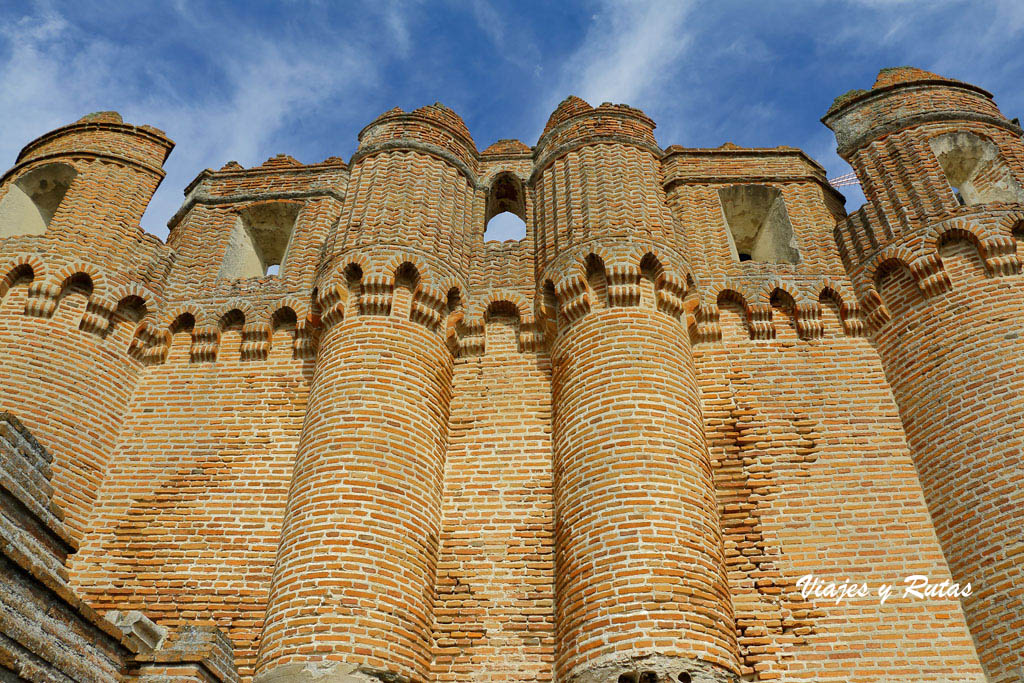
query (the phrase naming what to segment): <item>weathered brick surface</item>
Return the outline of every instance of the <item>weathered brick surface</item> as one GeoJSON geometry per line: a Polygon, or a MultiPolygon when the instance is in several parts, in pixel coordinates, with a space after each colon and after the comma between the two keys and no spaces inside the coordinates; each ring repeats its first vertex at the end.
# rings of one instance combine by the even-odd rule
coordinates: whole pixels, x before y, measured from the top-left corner
{"type": "Polygon", "coordinates": [[[290,334],[285,329],[274,335],[266,361],[240,360],[238,331],[224,335],[216,364],[189,362],[190,333],[175,334],[166,363],[153,366],[139,384],[98,501],[91,534],[73,561],[75,587],[98,609],[142,610],[158,623],[174,628],[197,621],[216,624],[234,639],[239,670],[251,674],[266,607],[268,589],[313,367],[312,361],[294,361],[290,334]]]}
{"type": "Polygon", "coordinates": [[[975,592],[962,603],[984,667],[992,681],[1019,681],[1024,665],[1020,626],[1024,626],[1024,538],[1019,530],[1024,520],[1024,495],[1020,486],[1024,443],[1020,409],[1024,388],[1021,372],[1023,327],[1017,311],[1023,292],[1019,246],[1024,206],[1010,201],[960,206],[929,143],[949,132],[967,132],[990,142],[994,157],[978,177],[982,191],[996,176],[1008,194],[1024,180],[1024,148],[1019,127],[1003,118],[987,93],[968,85],[913,70],[897,70],[870,91],[833,108],[824,119],[842,141],[844,135],[854,141],[842,149],[861,178],[869,204],[836,227],[837,240],[860,299],[866,303],[873,336],[901,412],[906,434],[937,533],[955,579],[973,584],[975,592]],[[911,112],[905,120],[891,121],[892,110],[911,112]]]}
{"type": "Polygon", "coordinates": [[[64,561],[77,548],[62,520],[64,512],[52,501],[51,456],[16,418],[5,412],[0,415],[0,532],[4,541],[0,549],[0,671],[1,680],[109,682],[116,681],[204,681],[228,683],[239,680],[232,642],[214,627],[184,627],[168,637],[142,615],[136,612],[126,621],[142,625],[147,641],[103,618],[70,587],[64,561]]]}
{"type": "MultiPolygon", "coordinates": [[[[860,177],[868,204],[848,217],[819,165],[795,148],[658,148],[651,119],[629,106],[565,100],[552,115],[536,147],[501,139],[480,152],[459,116],[442,105],[386,112],[363,129],[354,158],[304,165],[282,154],[248,170],[233,162],[197,175],[163,245],[137,228],[172,144],[159,130],[126,125],[113,113],[94,114],[31,143],[0,182],[0,221],[50,200],[16,195],[57,162],[70,184],[41,234],[18,234],[19,224],[0,224],[0,406],[18,415],[53,455],[53,464],[29,456],[4,479],[20,500],[4,520],[5,548],[29,548],[79,610],[139,611],[170,634],[158,649],[113,662],[103,680],[367,681],[642,683],[733,681],[1012,681],[1022,667],[1020,365],[1020,258],[1024,249],[1024,144],[984,91],[916,69],[884,70],[873,90],[846,93],[824,118],[860,177]],[[796,581],[809,572],[825,580],[900,584],[907,574],[973,582],[971,598],[825,600],[801,595],[796,581]],[[292,231],[278,273],[236,279],[226,267],[244,237],[260,250],[264,229],[292,231]],[[484,243],[485,222],[508,209],[527,223],[523,240],[484,243]],[[290,222],[277,227],[245,222],[253,216],[290,222]]],[[[7,563],[0,591],[23,590],[25,571],[7,563]]],[[[54,629],[78,618],[51,608],[54,629]]],[[[27,633],[25,613],[0,631],[27,633]]]]}
{"type": "Polygon", "coordinates": [[[514,682],[552,681],[553,645],[553,526],[550,423],[551,415],[550,370],[547,358],[518,350],[519,315],[495,303],[488,313],[485,333],[487,354],[460,359],[455,365],[443,503],[434,628],[434,680],[455,683],[468,680],[514,682]],[[493,407],[481,412],[482,405],[493,407]]]}

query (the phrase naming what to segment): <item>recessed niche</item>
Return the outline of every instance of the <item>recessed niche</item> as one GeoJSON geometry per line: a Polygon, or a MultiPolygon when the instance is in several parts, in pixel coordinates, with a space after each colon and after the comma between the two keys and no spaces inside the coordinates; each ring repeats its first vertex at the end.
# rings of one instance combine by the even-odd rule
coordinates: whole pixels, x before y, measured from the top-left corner
{"type": "Polygon", "coordinates": [[[800,257],[796,246],[795,237],[782,194],[778,188],[761,185],[735,185],[719,189],[720,201],[727,226],[731,252],[738,262],[755,261],[770,263],[799,263],[800,257]]]}
{"type": "Polygon", "coordinates": [[[53,163],[29,171],[12,183],[0,203],[0,238],[22,235],[37,235],[44,234],[76,175],[76,170],[67,164],[53,163]]]}
{"type": "Polygon", "coordinates": [[[232,227],[219,275],[222,279],[238,279],[279,275],[286,261],[300,205],[292,202],[269,202],[250,206],[239,212],[232,227]]]}

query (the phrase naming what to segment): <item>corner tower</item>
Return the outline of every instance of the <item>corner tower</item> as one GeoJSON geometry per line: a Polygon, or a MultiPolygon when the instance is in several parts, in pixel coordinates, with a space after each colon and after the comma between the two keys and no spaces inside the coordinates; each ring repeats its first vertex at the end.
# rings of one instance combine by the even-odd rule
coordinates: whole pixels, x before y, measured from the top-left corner
{"type": "Polygon", "coordinates": [[[973,594],[963,599],[964,612],[991,681],[1017,680],[1024,665],[1024,642],[1019,618],[1024,608],[1020,529],[1024,523],[1024,462],[1024,419],[1018,405],[1024,392],[1024,278],[1021,274],[1020,245],[1024,235],[1024,150],[1021,127],[1002,116],[989,94],[978,87],[908,67],[883,70],[870,91],[852,91],[837,99],[822,121],[836,133],[839,152],[856,170],[868,203],[836,227],[835,236],[894,392],[938,536],[955,581],[972,583],[973,594]]]}
{"type": "Polygon", "coordinates": [[[170,260],[169,249],[139,228],[139,220],[164,174],[162,166],[174,144],[155,127],[127,125],[116,112],[100,112],[48,133],[29,143],[0,181],[0,376],[5,388],[0,406],[16,413],[54,455],[56,502],[64,508],[72,535],[80,540],[141,365],[128,351],[138,322],[157,306],[170,260]]]}
{"type": "Polygon", "coordinates": [[[579,98],[569,98],[553,113],[536,148],[533,179],[540,296],[552,360],[556,581],[556,680],[569,682],[654,680],[731,681],[738,671],[736,636],[723,561],[722,539],[689,339],[682,314],[688,267],[676,248],[672,220],[659,179],[661,154],[653,135],[654,123],[638,109],[606,103],[594,109],[579,98]]]}

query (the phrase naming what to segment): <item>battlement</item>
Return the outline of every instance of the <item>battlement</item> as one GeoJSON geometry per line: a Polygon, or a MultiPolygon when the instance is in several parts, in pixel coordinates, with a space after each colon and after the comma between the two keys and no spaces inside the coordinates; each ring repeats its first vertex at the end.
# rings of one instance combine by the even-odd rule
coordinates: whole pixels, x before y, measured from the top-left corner
{"type": "Polygon", "coordinates": [[[30,142],[0,184],[0,402],[33,432],[0,418],[0,450],[21,453],[8,507],[31,521],[15,542],[52,553],[46,567],[133,643],[163,642],[150,652],[132,652],[132,666],[166,677],[183,667],[208,679],[236,680],[265,683],[321,678],[451,683],[497,677],[514,683],[781,680],[955,680],[973,683],[1020,664],[1020,634],[1004,628],[1019,603],[1020,563],[1000,554],[1023,524],[1015,470],[1024,432],[1012,396],[1023,393],[1020,309],[1024,244],[1024,142],[984,89],[913,68],[882,70],[872,88],[840,96],[823,118],[861,180],[867,203],[849,215],[821,165],[798,148],[659,147],[652,118],[631,106],[567,98],[553,111],[535,145],[502,138],[480,150],[463,118],[442,104],[386,111],[360,130],[354,155],[307,164],[281,153],[249,169],[232,160],[193,178],[164,244],[138,227],[174,143],[156,128],[128,125],[114,112],[95,113],[30,142]],[[892,584],[907,570],[986,586],[986,598],[927,606],[896,596],[890,601],[815,602],[796,589],[803,573],[892,584]],[[526,224],[521,240],[484,241],[487,221],[508,211],[526,224]],[[835,659],[841,646],[859,657],[835,659]]]}
{"type": "MultiPolygon", "coordinates": [[[[607,240],[630,234],[637,245],[666,243],[679,271],[663,296],[694,296],[707,313],[726,289],[749,303],[750,320],[771,315],[758,312],[760,293],[787,290],[794,310],[816,311],[819,291],[844,292],[841,279],[828,234],[843,197],[828,185],[823,168],[796,148],[744,149],[728,143],[712,150],[672,146],[662,152],[653,136],[655,123],[640,110],[607,102],[596,107],[570,96],[552,114],[535,148],[515,140],[499,140],[479,153],[463,119],[440,103],[406,112],[396,108],[382,114],[359,133],[359,148],[348,163],[336,157],[305,165],[282,153],[248,170],[235,162],[201,172],[185,189],[185,202],[168,222],[171,232],[159,258],[171,265],[161,281],[147,281],[140,297],[145,310],[128,355],[145,363],[164,361],[183,314],[190,315],[193,363],[220,358],[223,335],[237,324],[244,339],[242,358],[266,358],[278,318],[294,319],[295,358],[313,357],[319,324],[363,311],[390,312],[400,266],[417,272],[411,306],[434,325],[448,317],[446,300],[459,301],[458,322],[448,334],[467,338],[452,348],[481,351],[487,307],[500,300],[520,312],[520,348],[543,344],[537,293],[544,281],[561,282],[570,268],[581,268],[588,255],[619,253],[607,240]],[[728,230],[688,247],[695,233],[679,228],[693,220],[687,212],[672,216],[673,198],[715,187],[715,193],[699,201],[699,211],[726,212],[728,230]],[[499,247],[482,242],[483,225],[502,210],[516,213],[527,225],[526,240],[499,247]],[[702,263],[695,272],[686,262],[695,257],[702,263]]],[[[125,125],[115,113],[101,113],[54,132],[98,129],[137,131],[144,140],[158,139],[159,131],[125,125]]],[[[98,295],[123,277],[96,264],[82,264],[98,295]]],[[[90,305],[88,328],[105,333],[118,302],[90,305]]],[[[639,253],[622,276],[615,257],[606,264],[610,277],[639,282],[639,253]]],[[[695,334],[695,339],[716,339],[713,332],[695,334]]],[[[66,286],[56,282],[54,301],[66,286]]]]}
{"type": "Polygon", "coordinates": [[[875,139],[905,128],[933,121],[955,120],[983,122],[1021,134],[1021,128],[1003,118],[995,104],[990,93],[977,86],[908,67],[901,67],[882,71],[870,91],[853,90],[836,99],[822,120],[836,135],[840,155],[847,159],[856,150],[875,139]]]}
{"type": "MultiPolygon", "coordinates": [[[[34,140],[25,146],[18,155],[17,164],[8,173],[16,172],[24,163],[70,154],[87,154],[136,164],[163,177],[162,167],[175,144],[162,130],[149,126],[136,126],[124,124],[118,112],[98,112],[84,116],[74,123],[52,131],[34,140]]],[[[6,179],[7,173],[0,181],[6,179]]]]}

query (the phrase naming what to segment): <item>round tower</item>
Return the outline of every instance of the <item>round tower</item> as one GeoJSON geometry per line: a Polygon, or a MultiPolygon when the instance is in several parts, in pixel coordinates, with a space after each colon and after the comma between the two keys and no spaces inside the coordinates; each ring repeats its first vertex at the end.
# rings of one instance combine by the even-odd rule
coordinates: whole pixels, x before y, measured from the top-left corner
{"type": "Polygon", "coordinates": [[[907,67],[883,70],[870,91],[852,91],[837,99],[822,121],[836,133],[840,153],[856,170],[868,203],[837,226],[835,235],[895,394],[932,518],[954,579],[974,591],[961,601],[981,658],[991,681],[1018,681],[1024,664],[1024,636],[1019,626],[1024,607],[1024,565],[1019,560],[1024,541],[1024,491],[1019,484],[1024,472],[1024,418],[1018,406],[1024,391],[1024,290],[1019,247],[1024,235],[1024,148],[1021,127],[1002,116],[989,94],[978,87],[907,67]]]}
{"type": "Polygon", "coordinates": [[[660,152],[653,135],[654,123],[639,110],[608,103],[594,109],[578,98],[569,98],[554,112],[537,146],[533,176],[540,288],[552,356],[556,579],[556,680],[569,682],[683,680],[705,682],[734,680],[738,668],[736,639],[724,566],[721,534],[689,340],[682,316],[688,266],[676,249],[672,221],[660,183],[660,152]]]}
{"type": "Polygon", "coordinates": [[[43,135],[26,146],[0,181],[0,373],[5,389],[0,405],[23,421],[55,456],[56,501],[66,512],[71,533],[80,540],[141,365],[127,353],[133,331],[160,289],[168,252],[155,237],[144,235],[138,223],[164,173],[162,165],[174,144],[155,127],[126,125],[116,112],[100,112],[43,135]]]}
{"type": "Polygon", "coordinates": [[[62,248],[66,253],[99,263],[133,259],[132,244],[142,233],[139,223],[149,201],[165,174],[162,167],[174,143],[155,127],[126,125],[117,112],[98,112],[41,136],[24,147],[15,164],[0,180],[0,237],[44,235],[51,239],[64,241],[62,248]]]}
{"type": "Polygon", "coordinates": [[[258,681],[427,681],[430,661],[432,616],[453,363],[445,319],[464,291],[464,227],[474,218],[482,224],[483,196],[476,191],[475,147],[459,117],[438,104],[410,113],[392,109],[361,132],[341,219],[330,240],[317,280],[324,329],[286,510],[257,667],[258,681]]]}

